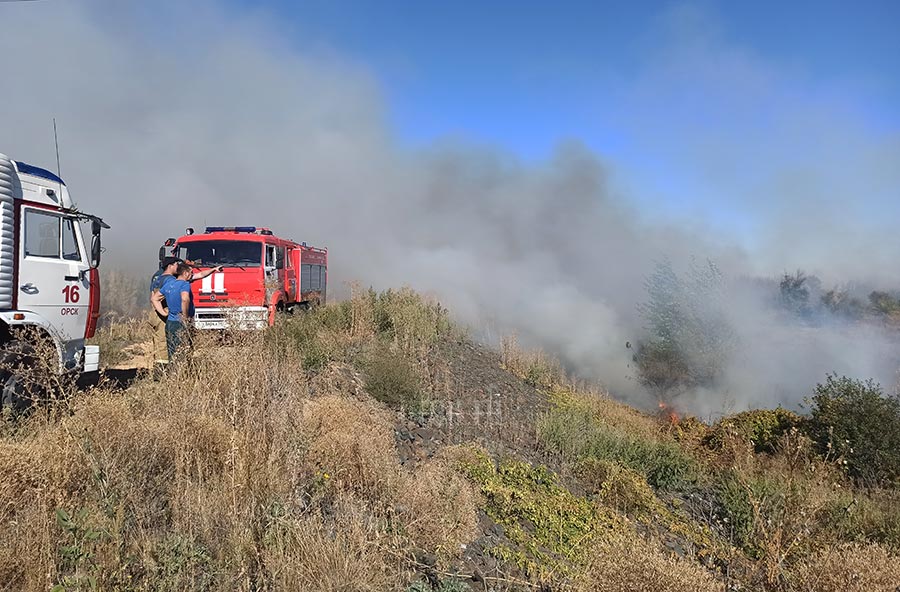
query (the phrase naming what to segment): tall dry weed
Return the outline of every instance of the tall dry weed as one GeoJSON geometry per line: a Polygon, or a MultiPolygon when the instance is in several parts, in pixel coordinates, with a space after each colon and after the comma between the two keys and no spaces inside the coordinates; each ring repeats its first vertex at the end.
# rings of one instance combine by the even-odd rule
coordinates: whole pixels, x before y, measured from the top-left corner
{"type": "Polygon", "coordinates": [[[406,477],[398,494],[396,506],[407,535],[416,546],[434,554],[443,559],[457,557],[476,536],[477,523],[478,496],[467,479],[454,469],[451,462],[441,459],[433,459],[406,477]]]}
{"type": "Polygon", "coordinates": [[[521,348],[515,335],[510,335],[501,338],[500,345],[501,364],[505,369],[521,378],[530,385],[536,388],[550,389],[554,387],[565,387],[569,385],[569,380],[557,359],[540,350],[532,350],[521,348]]]}
{"type": "Polygon", "coordinates": [[[579,592],[724,592],[725,586],[699,565],[689,559],[663,552],[655,541],[644,539],[638,536],[610,532],[608,537],[593,549],[588,567],[572,587],[579,592]]]}
{"type": "Polygon", "coordinates": [[[400,480],[399,464],[393,438],[393,424],[389,414],[369,404],[352,399],[335,396],[327,396],[307,401],[302,411],[300,428],[303,439],[306,443],[305,456],[310,466],[315,467],[316,473],[339,490],[353,492],[373,500],[387,500],[396,490],[400,480]]]}
{"type": "Polygon", "coordinates": [[[895,592],[900,586],[900,556],[893,554],[879,544],[846,544],[838,547],[820,551],[800,563],[794,571],[791,589],[800,592],[895,592]]]}
{"type": "Polygon", "coordinates": [[[403,588],[402,582],[407,571],[403,564],[403,557],[392,551],[396,547],[396,543],[377,519],[357,508],[348,500],[338,500],[328,517],[318,514],[307,515],[294,518],[280,518],[270,527],[263,559],[272,574],[272,584],[276,590],[314,590],[324,592],[384,592],[403,588]]]}

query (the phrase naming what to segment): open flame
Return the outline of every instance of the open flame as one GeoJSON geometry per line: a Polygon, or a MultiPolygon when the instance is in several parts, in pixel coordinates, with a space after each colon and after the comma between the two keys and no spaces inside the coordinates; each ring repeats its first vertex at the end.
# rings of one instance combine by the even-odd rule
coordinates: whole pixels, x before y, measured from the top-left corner
{"type": "Polygon", "coordinates": [[[660,415],[670,422],[672,424],[676,424],[680,421],[680,416],[671,406],[661,400],[658,405],[660,410],[660,415]]]}

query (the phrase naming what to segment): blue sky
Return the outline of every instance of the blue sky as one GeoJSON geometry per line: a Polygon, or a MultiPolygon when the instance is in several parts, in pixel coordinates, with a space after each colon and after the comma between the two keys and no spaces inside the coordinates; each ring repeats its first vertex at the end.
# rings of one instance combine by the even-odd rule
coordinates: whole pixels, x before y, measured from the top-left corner
{"type": "Polygon", "coordinates": [[[623,139],[608,115],[621,107],[609,93],[628,85],[677,39],[679,27],[698,27],[694,33],[718,36],[721,41],[749,52],[773,66],[792,69],[835,92],[852,85],[862,97],[849,90],[847,100],[859,100],[874,120],[895,126],[898,121],[894,108],[900,95],[900,36],[895,33],[900,17],[900,2],[729,2],[713,3],[653,2],[442,2],[400,1],[374,2],[277,0],[263,4],[247,3],[243,8],[273,15],[300,49],[333,50],[369,66],[383,86],[397,131],[412,141],[458,134],[501,144],[525,156],[543,155],[561,138],[578,137],[602,151],[614,151],[623,139]]]}
{"type": "MultiPolygon", "coordinates": [[[[161,102],[123,100],[120,111],[173,108],[190,104],[178,85],[167,87],[165,60],[172,57],[187,69],[251,54],[260,71],[225,75],[227,93],[198,91],[206,112],[234,100],[244,130],[261,135],[263,127],[253,109],[271,109],[279,90],[262,89],[255,105],[237,99],[253,91],[250,75],[270,73],[309,101],[306,112],[294,96],[279,117],[308,121],[331,112],[345,130],[361,124],[380,139],[385,153],[416,157],[436,146],[477,147],[529,171],[552,165],[555,152],[566,142],[583,143],[605,167],[611,188],[644,217],[708,234],[711,228],[743,247],[772,250],[766,260],[778,262],[791,234],[817,235],[837,228],[866,253],[863,236],[896,236],[892,223],[900,214],[900,47],[900,1],[792,2],[631,1],[622,3],[495,1],[208,0],[194,3],[186,14],[183,2],[123,3],[112,0],[53,1],[5,7],[27,15],[60,10],[60,5],[83,7],[116,50],[103,49],[97,33],[84,33],[102,57],[98,66],[128,58],[148,60],[143,72],[112,76],[105,94],[114,97],[127,90],[167,89],[161,102]],[[347,96],[331,97],[332,88],[347,96]]],[[[61,54],[70,61],[82,59],[73,51],[61,54]]]]}
{"type": "MultiPolygon", "coordinates": [[[[468,2],[279,0],[262,4],[233,0],[237,8],[274,20],[298,51],[340,55],[368,69],[381,89],[392,129],[401,143],[414,147],[449,141],[496,146],[527,162],[545,160],[562,141],[579,140],[609,163],[613,182],[640,206],[663,217],[677,214],[715,226],[724,223],[747,241],[762,240],[760,226],[785,198],[777,196],[783,183],[803,187],[796,203],[821,202],[844,204],[836,188],[857,188],[882,174],[861,161],[845,172],[838,169],[873,149],[875,165],[900,132],[900,34],[900,2],[769,1],[747,2],[468,2]]],[[[865,188],[868,204],[891,205],[898,201],[897,175],[865,188]]],[[[870,212],[860,212],[861,218],[878,218],[870,212]]]]}

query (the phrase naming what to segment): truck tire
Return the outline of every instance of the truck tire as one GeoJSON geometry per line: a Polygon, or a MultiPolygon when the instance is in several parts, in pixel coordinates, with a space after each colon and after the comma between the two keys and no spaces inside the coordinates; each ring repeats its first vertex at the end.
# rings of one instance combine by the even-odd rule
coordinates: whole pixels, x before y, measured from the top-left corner
{"type": "Polygon", "coordinates": [[[27,384],[16,370],[23,366],[33,366],[33,349],[26,344],[16,341],[11,341],[4,345],[0,353],[0,408],[9,409],[14,412],[22,411],[31,406],[36,396],[35,387],[27,384]]]}

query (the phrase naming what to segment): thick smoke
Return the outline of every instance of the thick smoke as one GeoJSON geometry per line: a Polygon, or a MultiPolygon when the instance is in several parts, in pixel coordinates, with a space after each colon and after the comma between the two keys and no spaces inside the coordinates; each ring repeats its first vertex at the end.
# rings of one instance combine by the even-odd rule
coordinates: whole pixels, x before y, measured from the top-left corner
{"type": "MultiPolygon", "coordinates": [[[[4,116],[0,149],[13,157],[47,166],[54,163],[51,117],[59,121],[62,172],[81,208],[103,215],[114,227],[106,236],[106,263],[143,275],[151,274],[160,240],[190,226],[213,224],[259,224],[298,240],[329,247],[332,282],[360,281],[378,288],[407,285],[435,295],[486,338],[515,331],[524,343],[557,353],[574,371],[603,382],[615,395],[641,397],[625,342],[640,339],[643,323],[635,305],[645,297],[644,282],[656,261],[666,258],[683,267],[693,257],[714,259],[731,278],[806,264],[821,272],[834,249],[806,235],[801,241],[807,261],[799,261],[783,236],[747,248],[731,243],[702,222],[667,221],[640,208],[608,179],[613,167],[577,141],[562,142],[550,158],[530,165],[501,150],[459,143],[438,143],[425,150],[409,150],[392,133],[378,83],[363,67],[328,51],[300,51],[287,42],[272,23],[232,12],[216,3],[195,3],[190,13],[174,2],[152,3],[153,11],[109,2],[49,2],[0,5],[0,54],[9,58],[0,85],[4,116]]],[[[795,401],[830,369],[890,381],[889,366],[874,363],[884,340],[846,339],[845,332],[819,327],[798,335],[756,299],[749,298],[730,311],[742,344],[723,392],[693,394],[692,408],[705,413],[795,401]]],[[[791,219],[779,216],[768,195],[765,208],[742,206],[766,228],[782,229],[791,219]]],[[[665,72],[663,90],[683,74],[666,62],[651,69],[665,72]]],[[[633,91],[636,106],[647,96],[649,81],[641,79],[633,91]]],[[[841,249],[843,272],[855,259],[841,249]]],[[[640,140],[647,120],[631,128],[640,140]]],[[[806,186],[797,195],[807,201],[812,192],[806,186]]],[[[689,139],[691,131],[669,127],[689,139]]],[[[640,119],[629,112],[622,121],[640,119]]]]}

